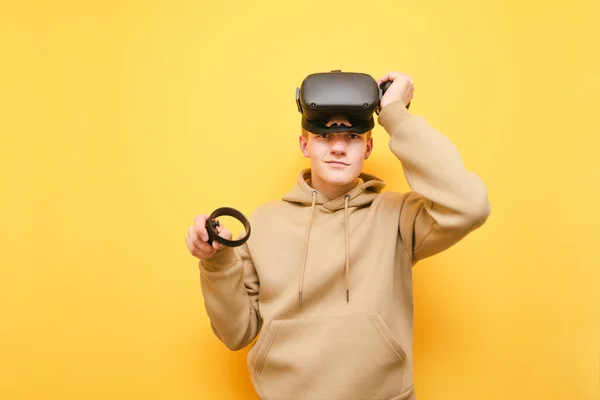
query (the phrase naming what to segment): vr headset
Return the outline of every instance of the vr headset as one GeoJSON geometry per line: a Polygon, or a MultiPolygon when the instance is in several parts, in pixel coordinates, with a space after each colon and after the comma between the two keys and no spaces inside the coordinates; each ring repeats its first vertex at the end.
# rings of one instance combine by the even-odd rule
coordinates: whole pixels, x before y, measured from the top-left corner
{"type": "Polygon", "coordinates": [[[302,115],[302,126],[305,130],[317,134],[324,133],[343,132],[364,133],[370,130],[375,126],[373,113],[379,114],[380,108],[380,100],[392,81],[387,81],[378,86],[376,80],[371,76],[365,73],[345,72],[336,69],[330,72],[309,74],[303,81],[300,87],[296,89],[296,101],[298,110],[302,115]],[[332,116],[338,114],[343,114],[353,126],[336,126],[326,127],[326,124],[332,116]]]}

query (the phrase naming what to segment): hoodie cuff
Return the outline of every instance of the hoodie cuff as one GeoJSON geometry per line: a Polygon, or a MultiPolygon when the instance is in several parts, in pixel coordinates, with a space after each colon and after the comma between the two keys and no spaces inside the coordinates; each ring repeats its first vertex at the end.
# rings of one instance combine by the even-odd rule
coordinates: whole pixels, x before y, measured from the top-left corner
{"type": "Polygon", "coordinates": [[[216,253],[209,259],[200,261],[200,265],[205,269],[212,272],[224,270],[234,265],[235,265],[237,259],[233,248],[229,247],[225,247],[216,253]]]}
{"type": "Polygon", "coordinates": [[[387,105],[382,108],[379,114],[378,119],[378,123],[385,128],[385,129],[389,134],[403,122],[413,116],[408,110],[402,100],[397,100],[387,104],[387,105]]]}

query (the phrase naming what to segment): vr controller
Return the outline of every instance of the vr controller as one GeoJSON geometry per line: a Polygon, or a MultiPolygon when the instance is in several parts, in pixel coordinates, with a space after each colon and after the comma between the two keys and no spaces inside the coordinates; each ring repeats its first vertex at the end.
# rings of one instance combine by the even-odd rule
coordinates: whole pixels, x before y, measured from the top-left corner
{"type": "Polygon", "coordinates": [[[235,247],[243,245],[250,237],[251,227],[248,219],[238,210],[228,207],[222,207],[217,209],[210,215],[205,224],[209,237],[208,244],[212,245],[213,241],[216,241],[221,244],[228,247],[235,247]],[[220,216],[231,216],[241,222],[245,229],[246,234],[243,238],[236,240],[229,240],[224,238],[219,235],[216,228],[221,224],[215,219],[220,216]]]}
{"type": "MultiPolygon", "coordinates": [[[[364,133],[375,127],[373,113],[379,114],[380,108],[380,101],[392,82],[387,81],[378,86],[376,80],[368,74],[353,72],[343,72],[339,70],[334,70],[330,72],[310,74],[303,81],[300,87],[296,89],[296,102],[298,110],[302,115],[302,125],[307,131],[315,133],[342,132],[364,133]],[[325,125],[330,118],[337,114],[345,115],[353,127],[338,126],[326,127],[325,125]]],[[[411,107],[409,102],[407,108],[411,107]]]]}

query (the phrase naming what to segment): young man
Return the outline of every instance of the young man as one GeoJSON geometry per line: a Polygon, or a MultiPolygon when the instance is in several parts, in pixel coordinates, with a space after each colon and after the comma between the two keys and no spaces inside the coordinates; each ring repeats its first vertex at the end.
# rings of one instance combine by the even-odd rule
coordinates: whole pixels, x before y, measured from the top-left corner
{"type": "MultiPolygon", "coordinates": [[[[412,267],[419,261],[449,248],[485,222],[490,212],[486,188],[479,177],[465,169],[456,147],[421,117],[411,115],[405,106],[413,99],[413,81],[408,75],[394,72],[385,75],[376,82],[393,81],[382,99],[378,121],[390,136],[389,147],[396,157],[412,190],[409,194],[383,191],[384,183],[375,176],[362,172],[364,160],[368,158],[373,147],[371,132],[360,134],[345,132],[314,134],[304,131],[299,139],[300,149],[312,166],[299,174],[296,184],[282,199],[264,204],[251,215],[252,235],[243,246],[233,248],[207,244],[206,215],[196,217],[186,239],[190,253],[200,259],[199,268],[205,305],[214,333],[231,350],[242,349],[258,337],[248,356],[248,368],[258,396],[270,400],[322,399],[333,400],[393,400],[416,399],[413,383],[413,310],[412,267]]],[[[344,115],[333,115],[327,125],[352,125],[344,115]]],[[[232,234],[222,228],[219,234],[230,239],[232,234]]]]}

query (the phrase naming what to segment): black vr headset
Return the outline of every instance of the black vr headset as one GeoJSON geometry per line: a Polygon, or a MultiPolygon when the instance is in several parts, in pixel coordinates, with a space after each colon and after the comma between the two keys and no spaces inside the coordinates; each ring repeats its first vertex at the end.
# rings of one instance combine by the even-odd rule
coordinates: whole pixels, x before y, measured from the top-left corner
{"type": "Polygon", "coordinates": [[[318,134],[323,133],[343,132],[364,133],[372,129],[375,125],[373,113],[379,114],[380,108],[380,101],[387,88],[391,85],[391,81],[384,82],[378,87],[376,80],[371,76],[365,73],[345,72],[337,69],[330,72],[309,74],[303,81],[300,88],[296,88],[296,101],[298,110],[302,115],[302,127],[309,132],[318,134]],[[332,115],[343,114],[352,125],[352,127],[342,126],[325,127],[332,115]]]}

